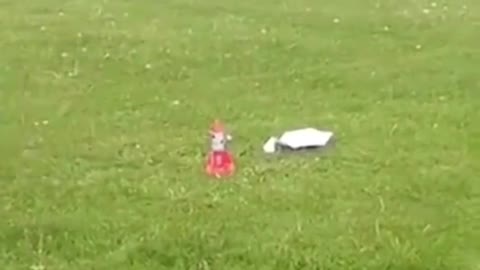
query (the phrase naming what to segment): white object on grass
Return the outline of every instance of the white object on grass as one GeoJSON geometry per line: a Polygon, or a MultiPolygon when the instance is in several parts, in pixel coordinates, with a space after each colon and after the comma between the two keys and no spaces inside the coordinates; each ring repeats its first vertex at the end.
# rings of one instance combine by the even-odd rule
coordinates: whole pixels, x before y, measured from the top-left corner
{"type": "Polygon", "coordinates": [[[276,145],[278,141],[278,138],[274,137],[270,137],[267,142],[263,145],[263,149],[265,153],[274,153],[276,150],[276,145]]]}
{"type": "Polygon", "coordinates": [[[264,144],[263,149],[265,153],[275,153],[277,145],[286,147],[295,150],[306,148],[311,148],[324,147],[329,143],[333,136],[333,132],[328,131],[324,131],[313,128],[304,128],[302,129],[292,130],[284,133],[278,138],[272,137],[264,144]]]}
{"type": "Polygon", "coordinates": [[[301,129],[290,131],[285,132],[279,139],[278,143],[289,147],[295,149],[307,147],[317,147],[326,146],[329,141],[332,137],[334,133],[327,131],[323,131],[312,128],[304,128],[306,129],[301,129]]]}

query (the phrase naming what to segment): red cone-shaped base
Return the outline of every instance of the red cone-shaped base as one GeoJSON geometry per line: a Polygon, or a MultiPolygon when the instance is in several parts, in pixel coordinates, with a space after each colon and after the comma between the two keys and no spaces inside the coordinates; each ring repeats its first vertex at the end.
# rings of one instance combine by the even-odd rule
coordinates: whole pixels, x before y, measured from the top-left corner
{"type": "Polygon", "coordinates": [[[227,151],[214,151],[209,153],[207,160],[206,168],[206,172],[208,175],[213,176],[218,178],[226,176],[229,176],[233,174],[235,170],[235,166],[233,158],[231,154],[227,151]]]}

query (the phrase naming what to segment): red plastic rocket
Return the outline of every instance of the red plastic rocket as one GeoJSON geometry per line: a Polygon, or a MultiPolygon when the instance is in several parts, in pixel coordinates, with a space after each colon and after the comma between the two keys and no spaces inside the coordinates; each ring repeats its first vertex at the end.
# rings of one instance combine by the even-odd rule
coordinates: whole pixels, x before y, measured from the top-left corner
{"type": "Polygon", "coordinates": [[[207,158],[206,168],[205,169],[207,174],[214,177],[219,178],[227,176],[231,176],[235,171],[235,163],[232,155],[227,149],[227,144],[231,137],[226,133],[223,125],[220,121],[216,120],[212,125],[210,132],[211,140],[211,148],[207,158]]]}

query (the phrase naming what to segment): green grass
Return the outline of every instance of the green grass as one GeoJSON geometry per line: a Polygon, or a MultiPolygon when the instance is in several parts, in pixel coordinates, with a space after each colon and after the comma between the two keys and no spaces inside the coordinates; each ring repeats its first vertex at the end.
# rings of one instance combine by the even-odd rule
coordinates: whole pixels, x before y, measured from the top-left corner
{"type": "Polygon", "coordinates": [[[231,0],[96,1],[90,0],[48,0],[28,2],[0,0],[0,258],[0,269],[65,270],[184,269],[221,270],[340,269],[459,270],[480,269],[480,169],[480,129],[479,37],[480,4],[477,0],[397,1],[231,0]],[[332,129],[337,135],[337,147],[326,156],[265,157],[260,151],[263,141],[283,130],[308,125],[332,129]],[[239,172],[229,181],[212,181],[202,174],[209,125],[217,116],[226,122],[234,137],[232,148],[239,164],[239,172]]]}

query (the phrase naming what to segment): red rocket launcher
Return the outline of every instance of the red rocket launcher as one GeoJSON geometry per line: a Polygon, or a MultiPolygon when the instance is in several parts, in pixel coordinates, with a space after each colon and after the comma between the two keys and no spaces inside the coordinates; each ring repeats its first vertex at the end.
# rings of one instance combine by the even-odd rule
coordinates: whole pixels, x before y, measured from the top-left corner
{"type": "Polygon", "coordinates": [[[224,125],[220,121],[216,120],[212,125],[210,130],[211,144],[211,148],[209,153],[207,157],[207,161],[205,169],[207,174],[214,177],[219,178],[233,175],[235,168],[235,163],[233,158],[231,154],[227,149],[227,144],[230,138],[230,136],[225,132],[224,125]]]}

